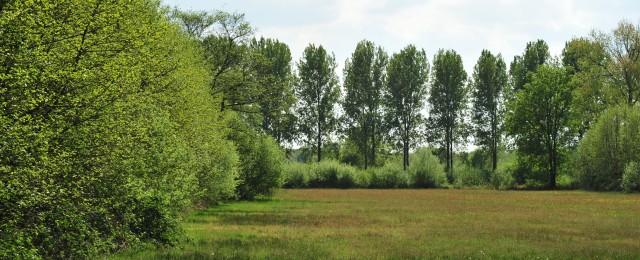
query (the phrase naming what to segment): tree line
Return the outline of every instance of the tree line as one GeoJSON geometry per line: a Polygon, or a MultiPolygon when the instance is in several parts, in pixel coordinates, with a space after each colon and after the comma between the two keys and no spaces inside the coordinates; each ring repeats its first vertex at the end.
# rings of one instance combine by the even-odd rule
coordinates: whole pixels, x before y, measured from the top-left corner
{"type": "Polygon", "coordinates": [[[440,50],[430,59],[425,51],[411,44],[393,55],[371,41],[361,40],[346,63],[340,82],[335,56],[321,45],[309,44],[298,61],[293,61],[288,45],[276,39],[259,38],[242,13],[186,11],[162,6],[158,0],[122,1],[0,1],[0,221],[0,258],[84,258],[150,246],[171,246],[184,238],[179,223],[191,210],[214,205],[226,200],[266,198],[282,185],[285,172],[294,170],[286,158],[314,163],[336,158],[345,164],[316,164],[312,167],[371,170],[371,178],[401,183],[371,187],[405,187],[406,171],[415,176],[409,187],[434,187],[454,183],[461,169],[453,168],[463,146],[470,140],[490,156],[489,176],[506,176],[525,186],[555,188],[558,175],[570,176],[579,187],[598,190],[639,189],[640,113],[637,104],[640,80],[640,28],[625,20],[610,33],[594,32],[591,36],[569,40],[560,58],[552,58],[543,39],[528,43],[522,55],[516,56],[508,67],[502,56],[484,49],[472,72],[465,72],[461,56],[453,50],[440,50]],[[517,163],[500,173],[498,159],[502,153],[516,153],[517,163]]]}
{"type": "MultiPolygon", "coordinates": [[[[512,173],[518,183],[538,187],[555,188],[559,172],[569,165],[578,163],[573,153],[579,147],[584,136],[605,110],[626,106],[633,110],[637,109],[640,70],[639,47],[640,31],[638,26],[624,20],[609,34],[595,31],[588,37],[575,38],[567,42],[560,57],[552,57],[544,39],[527,43],[523,53],[514,57],[508,67],[502,56],[483,49],[470,76],[465,72],[461,57],[453,50],[438,50],[430,63],[425,52],[411,44],[397,53],[388,56],[385,49],[368,40],[359,42],[350,58],[345,61],[342,86],[338,85],[335,58],[321,46],[310,44],[297,64],[296,79],[292,85],[298,101],[293,106],[299,124],[291,130],[298,131],[303,150],[315,154],[317,163],[321,161],[322,147],[330,147],[334,141],[343,157],[342,161],[366,169],[371,166],[382,166],[385,162],[377,159],[380,154],[401,154],[403,170],[407,170],[411,151],[425,145],[433,147],[443,163],[449,183],[454,181],[454,157],[471,139],[478,149],[490,153],[490,171],[497,171],[499,151],[513,151],[517,156],[517,164],[512,173]],[[350,149],[356,153],[350,158],[344,158],[350,149]]],[[[598,169],[577,167],[574,174],[578,186],[594,189],[595,182],[578,177],[598,169]]],[[[618,170],[604,174],[612,174],[621,180],[623,165],[618,170]]],[[[635,154],[619,163],[625,164],[638,159],[635,154]]],[[[638,130],[636,123],[626,123],[631,132],[638,130]]],[[[620,189],[619,182],[612,184],[611,189],[620,189]]]]}

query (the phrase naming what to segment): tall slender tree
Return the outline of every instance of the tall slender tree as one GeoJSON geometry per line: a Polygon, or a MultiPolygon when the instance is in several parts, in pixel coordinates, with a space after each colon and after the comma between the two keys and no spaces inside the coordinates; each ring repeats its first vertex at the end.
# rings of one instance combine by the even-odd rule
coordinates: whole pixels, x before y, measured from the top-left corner
{"type": "Polygon", "coordinates": [[[257,103],[261,113],[260,123],[260,128],[267,133],[275,138],[278,144],[282,145],[286,142],[292,141],[294,134],[294,124],[295,118],[293,112],[293,106],[295,102],[295,96],[292,89],[293,77],[291,67],[291,54],[288,45],[277,40],[264,38],[256,39],[251,40],[250,48],[259,54],[260,58],[264,59],[262,68],[257,71],[258,75],[258,79],[264,90],[264,98],[260,98],[257,103]]]}
{"type": "Polygon", "coordinates": [[[427,85],[429,70],[429,64],[424,50],[419,50],[413,45],[409,45],[402,50],[391,57],[387,70],[387,85],[384,94],[387,121],[391,131],[391,138],[397,140],[402,147],[403,155],[403,169],[406,170],[409,165],[409,152],[413,142],[418,134],[417,130],[422,122],[423,118],[420,112],[423,108],[425,97],[427,93],[427,85]]]}
{"type": "Polygon", "coordinates": [[[445,147],[445,151],[446,169],[449,180],[452,182],[454,145],[461,137],[459,129],[464,118],[460,115],[465,106],[467,90],[465,86],[467,79],[467,75],[464,69],[461,57],[453,50],[440,50],[434,57],[432,75],[432,85],[429,97],[430,111],[429,125],[428,127],[431,137],[445,147]]]}
{"type": "Polygon", "coordinates": [[[479,59],[474,68],[472,85],[472,91],[473,113],[472,118],[474,125],[474,135],[476,144],[489,150],[491,154],[492,164],[492,170],[495,171],[497,167],[497,154],[503,131],[503,92],[506,87],[508,78],[507,79],[506,65],[500,54],[494,56],[489,50],[483,50],[479,59]]]}
{"type": "Polygon", "coordinates": [[[356,144],[364,158],[364,168],[367,169],[370,164],[375,165],[376,143],[380,141],[381,119],[382,121],[381,112],[382,89],[384,82],[385,70],[388,57],[382,48],[376,48],[373,42],[364,40],[359,42],[351,58],[345,62],[344,77],[344,83],[345,97],[342,104],[345,112],[344,118],[347,125],[347,137],[356,144]]]}
{"type": "Polygon", "coordinates": [[[329,140],[335,129],[337,123],[334,106],[338,101],[340,94],[336,72],[336,64],[334,55],[329,53],[321,46],[310,45],[306,47],[300,60],[297,64],[298,72],[298,78],[294,88],[298,98],[299,130],[303,135],[301,141],[307,145],[316,147],[317,157],[317,161],[320,162],[322,153],[321,148],[324,143],[329,140]]]}

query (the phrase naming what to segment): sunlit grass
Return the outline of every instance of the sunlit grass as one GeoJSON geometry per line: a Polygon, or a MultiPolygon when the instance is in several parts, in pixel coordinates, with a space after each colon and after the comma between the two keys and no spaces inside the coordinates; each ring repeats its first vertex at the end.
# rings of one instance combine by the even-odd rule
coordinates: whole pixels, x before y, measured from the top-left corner
{"type": "Polygon", "coordinates": [[[126,254],[118,257],[189,259],[212,258],[293,258],[297,259],[320,258],[410,258],[414,257],[491,258],[640,258],[640,196],[614,193],[597,193],[574,191],[541,191],[435,190],[327,190],[283,190],[271,201],[229,203],[192,214],[184,225],[191,242],[182,244],[173,249],[126,254]]]}

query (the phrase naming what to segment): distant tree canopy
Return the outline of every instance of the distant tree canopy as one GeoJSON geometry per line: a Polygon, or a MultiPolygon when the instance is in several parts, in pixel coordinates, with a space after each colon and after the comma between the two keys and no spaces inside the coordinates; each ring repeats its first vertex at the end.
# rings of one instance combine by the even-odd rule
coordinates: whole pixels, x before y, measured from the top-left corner
{"type": "Polygon", "coordinates": [[[528,77],[529,73],[534,73],[537,71],[537,67],[545,63],[550,57],[549,48],[547,44],[544,40],[538,40],[534,42],[528,42],[523,54],[515,56],[510,65],[511,87],[511,92],[516,92],[524,88],[525,84],[531,81],[528,77]]]}

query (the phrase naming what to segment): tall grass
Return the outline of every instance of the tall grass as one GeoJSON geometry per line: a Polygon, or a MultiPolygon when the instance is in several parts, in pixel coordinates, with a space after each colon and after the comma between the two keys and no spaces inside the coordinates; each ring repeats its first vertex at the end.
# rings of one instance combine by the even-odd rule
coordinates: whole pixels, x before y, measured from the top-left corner
{"type": "Polygon", "coordinates": [[[508,191],[440,189],[436,190],[364,190],[314,189],[310,190],[282,190],[272,201],[228,203],[192,214],[184,225],[192,242],[182,244],[175,248],[158,251],[147,251],[132,255],[120,255],[124,259],[200,259],[204,258],[277,259],[464,259],[640,259],[640,194],[598,193],[578,191],[536,191],[526,192],[508,191]]]}

